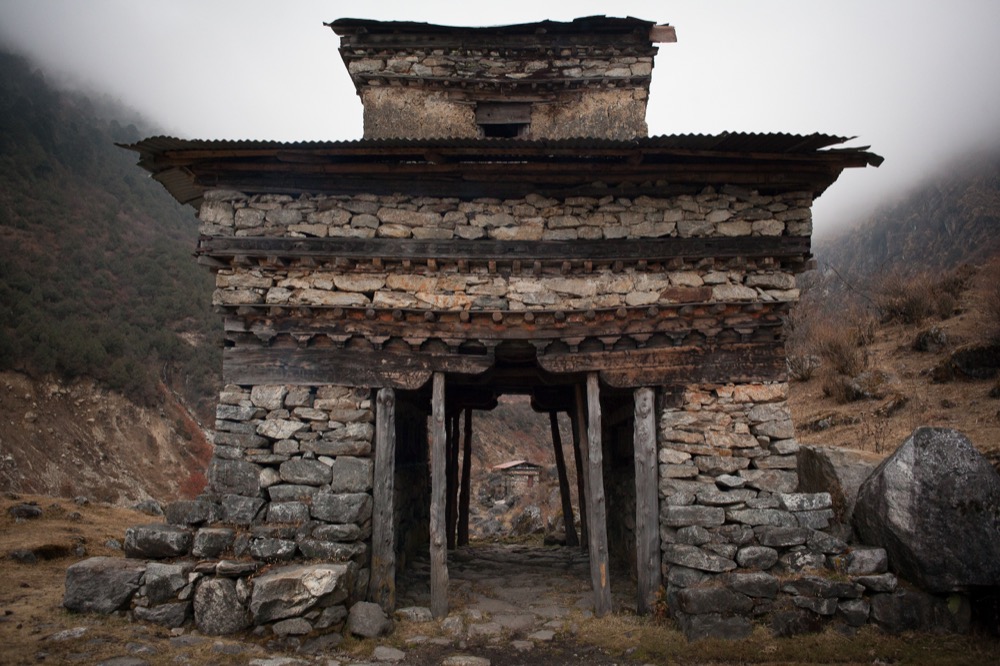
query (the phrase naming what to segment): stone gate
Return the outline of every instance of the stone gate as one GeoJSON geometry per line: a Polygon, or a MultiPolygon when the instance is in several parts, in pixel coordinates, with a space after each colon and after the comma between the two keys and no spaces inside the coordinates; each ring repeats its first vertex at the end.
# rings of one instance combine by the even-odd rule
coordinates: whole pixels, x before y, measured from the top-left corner
{"type": "MultiPolygon", "coordinates": [[[[629,558],[639,580],[639,611],[648,612],[666,573],[674,591],[705,576],[799,553],[833,514],[820,497],[796,495],[795,438],[788,411],[783,326],[796,296],[795,275],[810,265],[811,204],[846,168],[880,164],[881,158],[860,148],[832,148],[846,139],[827,135],[747,134],[646,136],[645,112],[657,43],[675,41],[673,28],[632,18],[595,18],[483,28],[345,19],[330,23],[364,109],[364,139],[333,142],[204,141],[156,137],[128,146],[175,198],[196,208],[202,224],[197,256],[216,276],[214,303],[224,320],[224,390],[220,396],[208,490],[199,500],[174,505],[171,519],[192,537],[187,552],[203,559],[238,557],[256,562],[313,559],[348,564],[352,581],[343,595],[393,607],[395,572],[416,549],[430,549],[433,613],[447,614],[447,548],[467,538],[468,467],[459,470],[459,451],[468,456],[472,409],[490,409],[504,392],[528,394],[539,412],[571,414],[581,487],[581,534],[589,548],[596,612],[610,610],[609,556],[629,558]]],[[[572,491],[562,480],[563,505],[572,491]]]]}

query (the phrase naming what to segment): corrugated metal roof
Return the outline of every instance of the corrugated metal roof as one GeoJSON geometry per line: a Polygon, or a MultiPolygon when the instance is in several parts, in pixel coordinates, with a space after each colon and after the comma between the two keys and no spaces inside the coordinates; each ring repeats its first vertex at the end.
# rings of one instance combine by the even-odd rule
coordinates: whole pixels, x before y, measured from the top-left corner
{"type": "MultiPolygon", "coordinates": [[[[184,139],[166,136],[154,136],[133,144],[119,144],[124,148],[143,153],[160,154],[168,151],[226,149],[253,150],[347,150],[354,148],[419,149],[438,148],[503,148],[515,152],[519,149],[535,151],[546,148],[559,149],[634,149],[651,148],[734,153],[769,153],[804,154],[842,144],[854,138],[817,133],[802,135],[782,133],[756,133],[726,132],[718,135],[693,134],[665,135],[627,140],[616,140],[593,138],[546,139],[489,138],[485,139],[453,138],[447,137],[428,139],[365,139],[330,141],[283,142],[263,140],[214,140],[184,139]]],[[[868,146],[849,149],[863,152],[868,146]]]]}

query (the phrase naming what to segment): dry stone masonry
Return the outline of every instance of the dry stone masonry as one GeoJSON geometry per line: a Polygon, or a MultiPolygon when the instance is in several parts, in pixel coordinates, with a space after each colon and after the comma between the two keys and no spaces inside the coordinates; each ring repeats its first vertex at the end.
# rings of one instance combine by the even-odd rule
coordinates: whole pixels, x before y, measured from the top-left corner
{"type": "MultiPolygon", "coordinates": [[[[536,411],[572,418],[582,536],[586,532],[596,615],[611,611],[609,556],[623,560],[637,574],[639,612],[650,613],[660,587],[690,636],[741,634],[758,615],[790,609],[782,632],[840,612],[854,626],[879,607],[866,591],[893,589],[880,554],[851,550],[827,529],[836,515],[829,493],[797,493],[796,440],[788,412],[783,318],[798,295],[794,276],[810,264],[811,204],[847,167],[877,166],[882,159],[861,149],[823,150],[844,140],[827,135],[646,136],[645,112],[656,44],[676,40],[672,27],[631,19],[595,18],[476,29],[345,19],[330,24],[365,111],[363,140],[310,143],[188,141],[157,136],[129,147],[175,197],[197,209],[201,224],[197,256],[217,277],[213,303],[225,321],[224,390],[220,393],[208,487],[201,497],[167,507],[167,523],[133,527],[126,536],[126,563],[83,562],[68,573],[66,607],[88,611],[77,590],[87,577],[105,576],[116,593],[100,606],[175,627],[192,619],[205,633],[229,633],[255,626],[278,635],[327,632],[372,609],[393,610],[396,574],[420,552],[429,553],[430,615],[448,615],[448,550],[468,539],[469,471],[458,462],[471,456],[471,412],[492,409],[504,393],[528,394],[536,411]],[[854,577],[836,584],[820,573],[832,570],[854,577]]],[[[560,483],[564,525],[576,537],[569,483],[560,483]]]]}

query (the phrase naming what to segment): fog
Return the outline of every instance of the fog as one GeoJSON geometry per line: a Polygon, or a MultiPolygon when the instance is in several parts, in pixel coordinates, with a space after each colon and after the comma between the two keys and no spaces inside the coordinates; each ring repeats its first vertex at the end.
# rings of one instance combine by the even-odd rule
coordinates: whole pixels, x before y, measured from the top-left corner
{"type": "Polygon", "coordinates": [[[858,138],[847,145],[867,145],[887,159],[879,169],[851,169],[818,200],[815,208],[816,234],[827,236],[972,150],[1000,145],[1000,42],[993,33],[1000,22],[1000,3],[993,0],[786,0],[642,1],[538,3],[515,0],[499,3],[297,1],[281,3],[258,0],[88,0],[0,0],[0,43],[29,56],[55,80],[105,92],[142,113],[173,136],[212,139],[333,140],[361,137],[361,106],[338,54],[338,37],[322,23],[345,17],[419,21],[457,25],[490,25],[594,15],[633,16],[676,26],[678,43],[659,45],[647,118],[651,134],[743,132],[825,133],[858,138]]]}

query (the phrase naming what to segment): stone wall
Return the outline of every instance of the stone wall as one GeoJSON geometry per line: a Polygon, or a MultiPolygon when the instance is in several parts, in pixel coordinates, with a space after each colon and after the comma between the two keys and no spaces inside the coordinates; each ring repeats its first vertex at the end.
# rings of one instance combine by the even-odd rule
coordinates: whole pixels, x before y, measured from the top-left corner
{"type": "Polygon", "coordinates": [[[374,417],[370,390],[335,386],[228,386],[221,392],[215,421],[215,452],[208,471],[209,486],[198,499],[174,502],[165,509],[166,523],[132,527],[126,531],[125,554],[146,572],[130,603],[137,617],[173,627],[191,616],[205,633],[229,633],[250,625],[275,625],[275,633],[285,630],[276,624],[293,619],[304,632],[333,626],[346,618],[346,604],[366,597],[369,574],[372,505],[374,417]],[[264,565],[293,561],[324,561],[323,565],[288,565],[257,575],[264,565]],[[170,565],[141,561],[171,558],[170,565]],[[217,615],[224,612],[228,620],[217,626],[217,615]]]}
{"type": "Polygon", "coordinates": [[[662,391],[658,416],[658,446],[662,567],[668,606],[689,639],[712,637],[734,638],[749,635],[755,618],[767,616],[776,635],[815,631],[828,619],[836,618],[853,628],[899,611],[909,598],[896,592],[897,578],[888,572],[884,549],[852,547],[830,532],[834,504],[829,493],[798,493],[797,456],[798,446],[787,405],[787,383],[694,386],[662,391]]]}
{"type": "MultiPolygon", "coordinates": [[[[223,236],[405,238],[429,239],[560,240],[589,239],[809,235],[811,228],[808,194],[799,193],[765,197],[749,191],[716,192],[707,190],[699,195],[657,199],[642,196],[637,199],[576,197],[558,200],[532,195],[519,200],[414,198],[398,196],[304,197],[297,199],[280,195],[247,196],[233,192],[211,192],[201,208],[202,234],[223,236]]],[[[520,275],[491,273],[486,266],[469,266],[465,272],[367,268],[349,273],[322,268],[308,270],[239,268],[218,270],[214,303],[221,305],[271,304],[444,309],[498,309],[607,308],[665,303],[727,301],[792,301],[799,297],[792,272],[768,267],[748,270],[703,270],[644,271],[631,267],[615,272],[609,268],[581,278],[550,273],[520,275]]]]}
{"type": "Polygon", "coordinates": [[[224,190],[207,191],[199,212],[202,234],[212,236],[407,238],[438,240],[591,240],[631,238],[781,236],[809,236],[812,230],[811,215],[812,196],[805,191],[763,196],[755,191],[728,187],[718,191],[710,187],[698,194],[667,197],[571,197],[556,199],[530,193],[522,199],[477,198],[472,200],[449,198],[362,194],[353,196],[303,195],[297,198],[276,194],[250,195],[224,190]]]}
{"type": "Polygon", "coordinates": [[[504,87],[504,101],[532,101],[530,120],[525,139],[588,137],[626,140],[647,136],[645,113],[655,48],[647,48],[645,53],[624,52],[612,48],[599,50],[564,49],[558,58],[544,53],[453,49],[406,53],[389,50],[365,49],[346,54],[348,70],[364,104],[364,138],[476,138],[484,135],[475,117],[476,100],[484,88],[504,87]],[[530,83],[522,97],[510,85],[530,83]],[[439,83],[448,80],[447,88],[439,83]]]}

